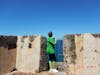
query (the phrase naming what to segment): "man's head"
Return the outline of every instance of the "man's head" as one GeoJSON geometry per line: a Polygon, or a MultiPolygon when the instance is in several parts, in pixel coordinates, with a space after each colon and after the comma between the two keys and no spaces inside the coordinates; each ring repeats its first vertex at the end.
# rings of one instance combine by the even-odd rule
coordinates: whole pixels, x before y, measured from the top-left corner
{"type": "Polygon", "coordinates": [[[52,31],[51,33],[50,31],[48,34],[49,37],[52,37],[53,35],[52,31]]]}

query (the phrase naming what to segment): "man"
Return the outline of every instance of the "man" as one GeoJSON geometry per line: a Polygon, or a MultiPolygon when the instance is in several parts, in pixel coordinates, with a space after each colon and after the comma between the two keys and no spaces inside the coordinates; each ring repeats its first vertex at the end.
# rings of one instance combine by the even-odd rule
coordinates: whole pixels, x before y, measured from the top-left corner
{"type": "Polygon", "coordinates": [[[46,51],[49,57],[49,62],[50,72],[59,72],[57,71],[55,65],[56,67],[56,60],[55,55],[54,46],[56,43],[56,41],[53,37],[52,39],[53,33],[51,32],[48,33],[47,43],[47,47],[46,51]]]}

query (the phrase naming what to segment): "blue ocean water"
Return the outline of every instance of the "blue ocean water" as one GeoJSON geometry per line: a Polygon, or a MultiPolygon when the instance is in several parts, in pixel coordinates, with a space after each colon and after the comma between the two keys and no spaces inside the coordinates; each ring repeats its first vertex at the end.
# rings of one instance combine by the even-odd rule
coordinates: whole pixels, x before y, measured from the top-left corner
{"type": "Polygon", "coordinates": [[[55,51],[56,61],[59,62],[63,62],[64,61],[63,52],[63,41],[61,40],[57,40],[57,44],[56,42],[54,49],[55,47],[55,51]]]}

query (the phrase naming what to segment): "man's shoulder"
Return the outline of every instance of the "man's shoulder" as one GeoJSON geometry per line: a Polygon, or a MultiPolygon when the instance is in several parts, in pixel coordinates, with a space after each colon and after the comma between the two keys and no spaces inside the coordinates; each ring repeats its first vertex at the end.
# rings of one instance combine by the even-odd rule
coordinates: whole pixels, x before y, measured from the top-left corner
{"type": "Polygon", "coordinates": [[[46,38],[49,40],[50,40],[54,39],[51,37],[46,38]]]}

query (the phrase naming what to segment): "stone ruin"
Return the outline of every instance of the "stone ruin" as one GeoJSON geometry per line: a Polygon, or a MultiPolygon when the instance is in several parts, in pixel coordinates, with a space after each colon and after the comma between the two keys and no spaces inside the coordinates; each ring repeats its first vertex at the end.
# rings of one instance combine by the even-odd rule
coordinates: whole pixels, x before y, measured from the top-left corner
{"type": "MultiPolygon", "coordinates": [[[[34,36],[0,36],[0,75],[6,75],[4,74],[11,75],[32,75],[30,74],[17,74],[19,73],[13,74],[7,74],[15,71],[26,72],[26,73],[30,72],[31,73],[44,72],[48,71],[48,63],[46,53],[46,37],[40,36],[36,36],[32,35],[34,36]]],[[[100,40],[100,34],[71,34],[69,35],[65,35],[63,38],[63,50],[62,48],[63,53],[64,61],[60,62],[57,62],[57,67],[59,71],[64,73],[52,74],[52,75],[96,75],[100,75],[100,40]]],[[[43,75],[51,75],[46,73],[47,74],[43,73],[43,75]]]]}
{"type": "Polygon", "coordinates": [[[63,41],[63,45],[64,61],[64,70],[68,72],[68,75],[100,75],[100,34],[78,34],[74,35],[65,35],[63,41]]]}
{"type": "Polygon", "coordinates": [[[8,73],[13,71],[16,70],[24,72],[34,72],[32,73],[37,72],[44,71],[48,69],[47,60],[45,56],[46,56],[46,51],[45,53],[46,45],[46,39],[45,37],[37,36],[17,36],[19,37],[15,36],[0,36],[0,75],[5,75],[5,73],[8,73]]]}

